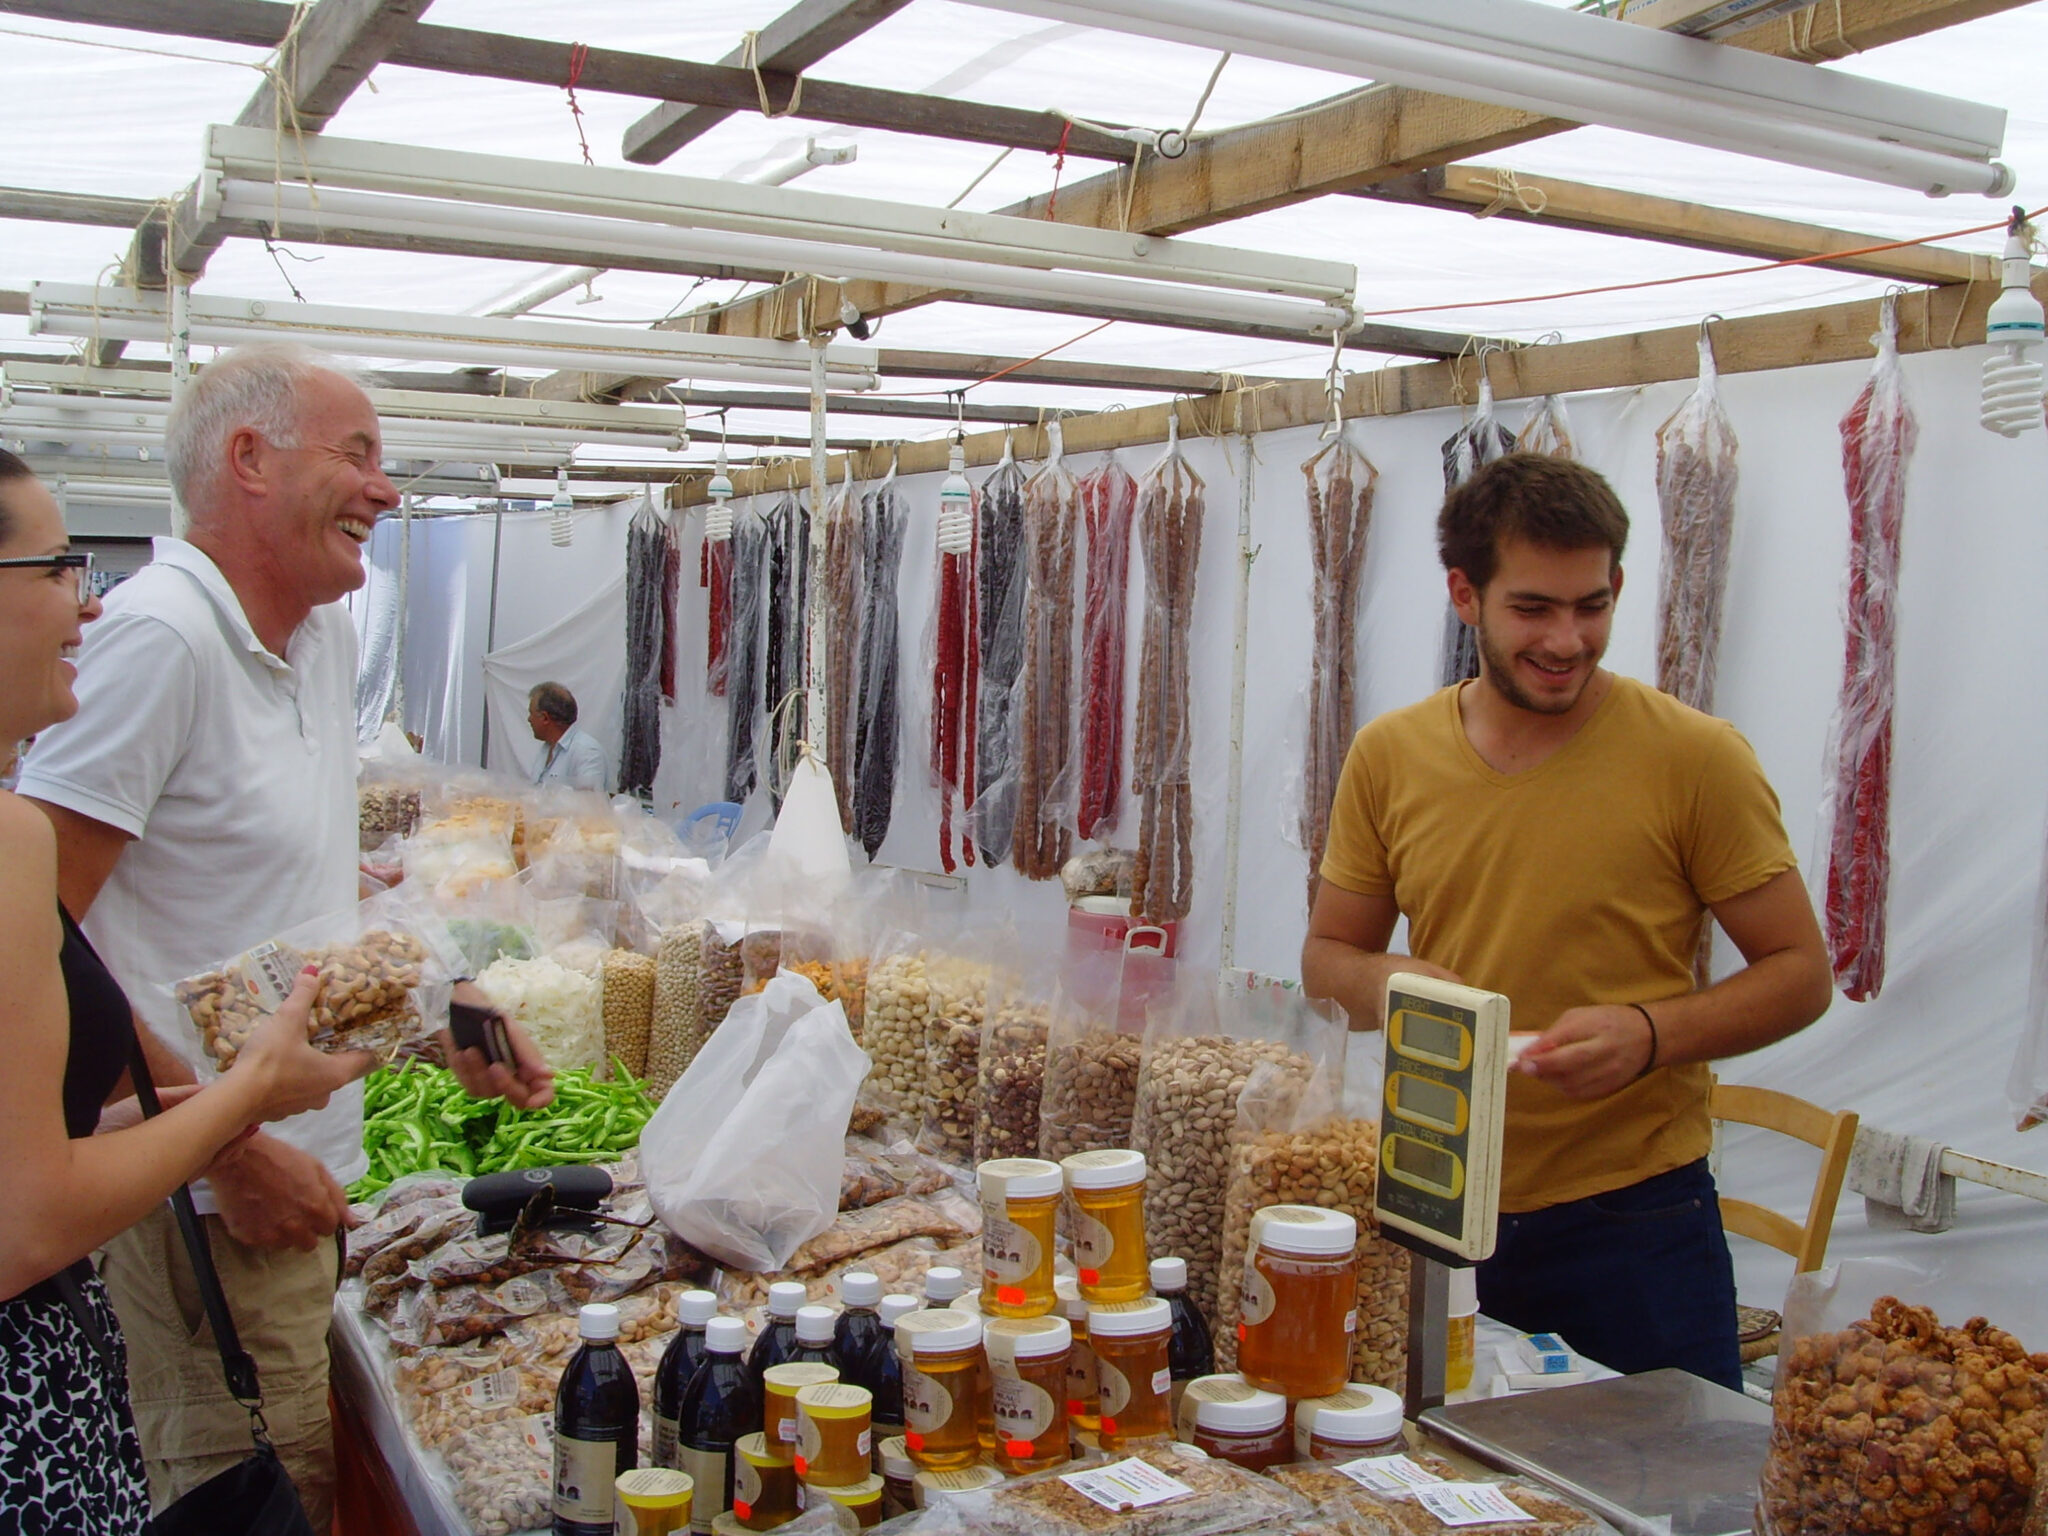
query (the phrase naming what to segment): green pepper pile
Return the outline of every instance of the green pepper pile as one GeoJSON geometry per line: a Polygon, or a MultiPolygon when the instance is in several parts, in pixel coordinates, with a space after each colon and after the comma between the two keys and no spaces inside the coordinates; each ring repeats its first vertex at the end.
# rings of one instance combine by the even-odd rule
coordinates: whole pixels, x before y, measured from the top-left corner
{"type": "Polygon", "coordinates": [[[351,1202],[365,1200],[405,1175],[434,1169],[466,1177],[499,1171],[566,1164],[614,1161],[639,1143],[640,1131],[655,1109],[644,1084],[615,1063],[612,1082],[596,1082],[587,1067],[564,1072],[555,1079],[555,1100],[544,1108],[524,1111],[500,1101],[471,1099],[450,1071],[414,1063],[402,1069],[377,1073],[365,1085],[365,1144],[370,1160],[369,1171],[346,1191],[351,1202]]]}

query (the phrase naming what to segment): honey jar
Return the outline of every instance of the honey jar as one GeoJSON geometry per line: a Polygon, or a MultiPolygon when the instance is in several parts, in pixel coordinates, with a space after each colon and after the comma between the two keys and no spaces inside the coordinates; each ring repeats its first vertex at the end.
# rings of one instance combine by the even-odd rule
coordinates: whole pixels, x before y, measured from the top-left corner
{"type": "Polygon", "coordinates": [[[906,1449],[922,1471],[946,1471],[972,1466],[981,1451],[976,1431],[977,1382],[985,1363],[981,1345],[983,1322],[978,1316],[953,1309],[930,1309],[905,1315],[896,1325],[896,1342],[902,1365],[906,1449]]]}
{"type": "Polygon", "coordinates": [[[1098,1368],[1088,1329],[1089,1303],[1080,1296],[1077,1280],[1062,1275],[1055,1283],[1061,1307],[1070,1324],[1072,1345],[1069,1356],[1066,1407],[1069,1420],[1080,1429],[1094,1433],[1099,1427],[1099,1389],[1098,1368]]]}
{"type": "Polygon", "coordinates": [[[1064,1463],[1070,1455],[1070,1435],[1065,1408],[1068,1360],[1072,1345],[1071,1327],[1064,1317],[1051,1316],[1028,1319],[992,1319],[984,1327],[984,1344],[991,1382],[996,1465],[1012,1475],[1041,1470],[1064,1463]]]}
{"type": "Polygon", "coordinates": [[[1007,1158],[981,1163],[976,1174],[983,1219],[983,1278],[979,1307],[986,1316],[1033,1317],[1051,1312],[1057,1303],[1054,1285],[1055,1231],[1065,1180],[1060,1165],[1039,1159],[1007,1158]]]}
{"type": "Polygon", "coordinates": [[[795,1518],[796,1473],[791,1463],[768,1452],[762,1434],[749,1434],[734,1443],[732,1513],[745,1530],[764,1533],[795,1518]]]}
{"type": "Polygon", "coordinates": [[[921,1471],[912,1480],[917,1509],[925,1509],[944,1502],[948,1499],[976,1493],[1002,1484],[1005,1480],[1003,1474],[991,1466],[971,1465],[960,1469],[945,1471],[921,1471]]]}
{"type": "Polygon", "coordinates": [[[1156,1297],[1129,1303],[1089,1305],[1090,1340],[1096,1356],[1100,1396],[1099,1432],[1103,1448],[1115,1454],[1133,1441],[1170,1434],[1171,1375],[1167,1356],[1173,1317],[1168,1303],[1156,1297]]]}
{"type": "Polygon", "coordinates": [[[1239,1326],[1239,1370],[1252,1385],[1291,1399],[1323,1397],[1341,1390],[1348,1383],[1357,1318],[1357,1222],[1350,1214],[1311,1206],[1273,1205],[1256,1212],[1251,1219],[1242,1290],[1242,1320],[1239,1326]]]}
{"type": "Polygon", "coordinates": [[[796,1451],[798,1423],[796,1396],[805,1387],[837,1382],[839,1373],[836,1367],[814,1362],[792,1362],[769,1367],[763,1378],[763,1430],[767,1453],[792,1462],[796,1451]]]}
{"type": "Polygon", "coordinates": [[[801,1483],[797,1487],[797,1503],[800,1511],[816,1508],[821,1501],[835,1504],[851,1513],[862,1530],[881,1524],[885,1517],[884,1506],[885,1499],[884,1478],[871,1474],[854,1483],[829,1486],[801,1483]]]}
{"type": "Polygon", "coordinates": [[[1143,1211],[1147,1165],[1143,1153],[1127,1150],[1100,1150],[1071,1155],[1061,1162],[1073,1215],[1073,1234],[1078,1283],[1081,1295],[1090,1302],[1114,1303],[1141,1299],[1149,1293],[1149,1273],[1143,1211]]]}
{"type": "Polygon", "coordinates": [[[1196,1402],[1191,1391],[1184,1402],[1195,1402],[1192,1446],[1219,1460],[1227,1460],[1256,1473],[1295,1460],[1292,1437],[1287,1428],[1288,1404],[1284,1398],[1238,1380],[1196,1402]]]}
{"type": "Polygon", "coordinates": [[[871,1475],[871,1424],[872,1394],[865,1388],[837,1382],[805,1387],[797,1393],[798,1439],[794,1461],[797,1476],[812,1487],[839,1487],[861,1482],[871,1475]]]}
{"type": "Polygon", "coordinates": [[[1392,1391],[1366,1383],[1354,1383],[1335,1394],[1296,1403],[1294,1435],[1297,1460],[1343,1462],[1359,1458],[1401,1453],[1407,1448],[1403,1428],[1403,1399],[1392,1391]]]}

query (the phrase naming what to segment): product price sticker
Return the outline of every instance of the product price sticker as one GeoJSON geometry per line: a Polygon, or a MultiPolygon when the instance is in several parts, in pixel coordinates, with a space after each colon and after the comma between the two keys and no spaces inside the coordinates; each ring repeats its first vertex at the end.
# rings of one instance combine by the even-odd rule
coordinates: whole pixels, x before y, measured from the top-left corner
{"type": "Polygon", "coordinates": [[[1062,1480],[1095,1503],[1113,1512],[1125,1512],[1192,1495],[1195,1490],[1137,1458],[1130,1458],[1101,1467],[1065,1475],[1062,1480]]]}
{"type": "Polygon", "coordinates": [[[477,1379],[457,1389],[465,1403],[477,1409],[488,1410],[516,1404],[520,1396],[521,1378],[518,1369],[507,1369],[477,1379]]]}
{"type": "Polygon", "coordinates": [[[1417,1501],[1443,1524],[1455,1527],[1478,1525],[1510,1521],[1529,1521],[1533,1517],[1509,1499],[1495,1485],[1480,1483],[1439,1483],[1434,1486],[1417,1489],[1414,1495],[1417,1501]]]}
{"type": "Polygon", "coordinates": [[[554,1416],[551,1412],[531,1416],[522,1421],[520,1428],[523,1437],[529,1448],[535,1451],[552,1453],[554,1438],[554,1416]]]}
{"type": "Polygon", "coordinates": [[[1404,1455],[1396,1454],[1382,1457],[1362,1458],[1339,1465],[1336,1470],[1372,1492],[1384,1494],[1405,1494],[1424,1487],[1443,1484],[1444,1480],[1404,1455]]]}

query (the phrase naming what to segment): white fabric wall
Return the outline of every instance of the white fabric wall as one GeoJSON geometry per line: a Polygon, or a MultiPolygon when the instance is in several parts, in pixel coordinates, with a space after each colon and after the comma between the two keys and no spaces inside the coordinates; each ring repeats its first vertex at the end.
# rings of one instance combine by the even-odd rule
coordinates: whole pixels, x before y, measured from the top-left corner
{"type": "MultiPolygon", "coordinates": [[[[1975,425],[1979,352],[1907,358],[1908,389],[1922,426],[1904,534],[1889,970],[1883,996],[1863,1006],[1842,1001],[1803,1035],[1722,1069],[1729,1080],[1762,1082],[1999,1160],[2048,1165],[2048,1143],[2014,1134],[2003,1085],[2022,1027],[2048,795],[2048,697],[2022,683],[2014,659],[2044,651],[2048,616],[2032,597],[2048,584],[2048,438],[1996,439],[1975,425]]],[[[1743,458],[1718,706],[1748,734],[1781,798],[1793,844],[1812,865],[1828,725],[1839,681],[1846,522],[1836,427],[1868,372],[1860,362],[1723,379],[1743,458]]],[[[1275,974],[1296,975],[1305,915],[1305,857],[1292,840],[1309,651],[1308,564],[1300,462],[1318,446],[1315,430],[1262,436],[1255,466],[1244,806],[1236,963],[1275,974]]],[[[1360,628],[1362,716],[1408,703],[1433,688],[1444,593],[1432,539],[1441,486],[1438,447],[1457,419],[1447,411],[1355,423],[1356,438],[1381,473],[1360,628]]],[[[1198,888],[1183,942],[1191,963],[1219,962],[1235,539],[1242,440],[1187,446],[1210,492],[1193,645],[1198,888]]],[[[2034,1281],[2048,1212],[2029,1201],[1965,1187],[1957,1230],[1943,1238],[1869,1233],[1855,1198],[1842,1204],[1833,1254],[1901,1253],[1952,1272],[1926,1293],[1958,1316],[1984,1311],[2039,1348],[2048,1340],[2048,1300],[2034,1281]]],[[[1608,663],[1636,677],[1653,675],[1658,544],[1653,433],[1691,388],[1677,384],[1574,398],[1570,407],[1583,458],[1613,478],[1636,524],[1608,663]]],[[[937,801],[926,774],[925,633],[930,604],[937,475],[906,481],[913,516],[902,577],[905,697],[896,813],[883,861],[935,869],[937,801]]],[[[720,796],[724,711],[702,694],[704,598],[695,581],[700,516],[686,518],[678,703],[670,713],[656,804],[683,809],[720,796]]],[[[1724,1152],[1728,1186],[1797,1215],[1810,1191],[1812,1156],[1764,1133],[1734,1132],[1724,1152]]],[[[509,520],[500,619],[538,627],[590,595],[567,580],[556,551],[514,540],[509,520]]],[[[1005,870],[971,872],[972,904],[1057,922],[1061,895],[1005,870]]],[[[1768,1304],[1789,1273],[1789,1261],[1737,1241],[1744,1294],[1768,1304]]],[[[1159,457],[1154,447],[1123,456],[1139,476],[1159,457]]],[[[1513,402],[1501,414],[1515,428],[1527,407],[1513,402]]],[[[1143,563],[1133,558],[1134,615],[1143,563]]],[[[767,820],[759,793],[748,824],[767,820]]]]}

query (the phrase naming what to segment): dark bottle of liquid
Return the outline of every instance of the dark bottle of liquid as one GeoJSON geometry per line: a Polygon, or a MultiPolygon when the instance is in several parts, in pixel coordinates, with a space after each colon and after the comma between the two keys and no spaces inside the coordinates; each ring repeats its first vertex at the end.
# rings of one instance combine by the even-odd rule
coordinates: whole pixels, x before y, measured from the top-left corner
{"type": "Polygon", "coordinates": [[[654,1467],[677,1469],[677,1439],[682,1397],[706,1351],[706,1327],[718,1311],[717,1297],[709,1291],[695,1290],[684,1293],[678,1300],[679,1330],[664,1352],[655,1380],[651,1463],[654,1467]]]}
{"type": "Polygon", "coordinates": [[[746,1367],[758,1396],[767,1370],[796,1358],[796,1315],[806,1303],[808,1294],[805,1285],[793,1282],[778,1282],[770,1286],[767,1308],[768,1318],[746,1359],[746,1367]]]}
{"type": "Polygon", "coordinates": [[[616,1306],[590,1303],[580,1309],[579,1326],[582,1343],[562,1374],[555,1399],[553,1530],[556,1536],[611,1536],[615,1522],[615,1483],[618,1476],[637,1465],[640,1396],[629,1366],[618,1347],[619,1317],[616,1306]]]}
{"type": "Polygon", "coordinates": [[[886,1440],[903,1435],[906,1427],[903,1400],[902,1364],[895,1346],[895,1325],[902,1316],[921,1309],[918,1298],[907,1293],[883,1296],[877,1312],[881,1338],[871,1381],[853,1378],[843,1367],[844,1378],[868,1387],[872,1394],[871,1422],[873,1426],[876,1464],[879,1471],[881,1446],[886,1440]]]}
{"type": "Polygon", "coordinates": [[[924,1286],[924,1300],[926,1309],[947,1309],[952,1307],[955,1300],[966,1292],[967,1284],[964,1272],[954,1266],[936,1266],[927,1271],[924,1286]]]}
{"type": "Polygon", "coordinates": [[[1168,1362],[1171,1381],[1171,1410],[1177,1423],[1181,1396],[1188,1381],[1215,1372],[1214,1346],[1209,1326],[1187,1291],[1186,1261],[1180,1257],[1154,1259],[1149,1266],[1153,1294],[1168,1302],[1173,1319],[1168,1348],[1168,1362]]]}
{"type": "Polygon", "coordinates": [[[819,1363],[841,1370],[842,1360],[835,1343],[837,1316],[828,1306],[807,1305],[799,1309],[795,1320],[796,1342],[787,1359],[791,1363],[819,1363]]]}
{"type": "Polygon", "coordinates": [[[736,1318],[714,1317],[706,1326],[706,1353],[682,1395],[678,1425],[678,1468],[694,1479],[691,1531],[709,1536],[714,1518],[731,1510],[734,1491],[734,1442],[757,1431],[762,1423],[763,1405],[761,1386],[742,1354],[747,1339],[745,1323],[736,1318]]]}
{"type": "Polygon", "coordinates": [[[849,1271],[839,1281],[844,1308],[837,1320],[833,1339],[843,1382],[864,1388],[874,1395],[875,1418],[882,1419],[881,1389],[884,1358],[893,1363],[895,1356],[892,1330],[882,1321],[878,1309],[882,1300],[882,1283],[876,1275],[863,1271],[849,1271]]]}

